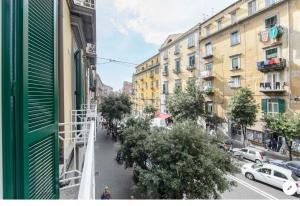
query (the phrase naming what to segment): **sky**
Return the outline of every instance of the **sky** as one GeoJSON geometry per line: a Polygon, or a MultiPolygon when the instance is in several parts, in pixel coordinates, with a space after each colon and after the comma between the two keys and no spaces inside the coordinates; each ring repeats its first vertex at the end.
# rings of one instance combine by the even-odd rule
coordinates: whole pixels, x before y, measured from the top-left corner
{"type": "Polygon", "coordinates": [[[156,54],[161,45],[168,35],[175,33],[182,33],[199,23],[238,0],[145,0],[96,0],[97,4],[97,20],[97,70],[104,84],[111,86],[116,90],[121,89],[124,81],[132,81],[132,76],[135,69],[135,64],[139,64],[156,54]],[[110,63],[106,60],[101,58],[111,59],[128,62],[133,64],[110,63]]]}

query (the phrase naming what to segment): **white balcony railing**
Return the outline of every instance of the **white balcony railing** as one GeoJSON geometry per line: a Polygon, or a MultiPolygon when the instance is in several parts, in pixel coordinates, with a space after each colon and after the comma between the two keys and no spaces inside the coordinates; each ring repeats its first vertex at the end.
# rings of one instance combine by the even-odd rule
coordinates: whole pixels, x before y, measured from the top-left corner
{"type": "Polygon", "coordinates": [[[212,70],[204,70],[206,71],[202,71],[200,74],[202,78],[206,78],[213,77],[213,74],[212,70]]]}
{"type": "Polygon", "coordinates": [[[97,0],[73,0],[74,2],[74,4],[85,7],[85,8],[94,9],[95,9],[95,1],[97,0]]]}
{"type": "Polygon", "coordinates": [[[59,133],[60,147],[63,147],[64,152],[66,154],[70,147],[73,151],[73,159],[71,164],[67,163],[68,156],[64,155],[63,169],[60,175],[60,190],[63,191],[72,188],[79,187],[78,199],[95,199],[95,185],[94,162],[94,142],[96,139],[96,126],[99,119],[97,115],[97,105],[93,104],[86,104],[82,106],[80,110],[72,110],[71,115],[71,122],[67,123],[59,123],[59,133]],[[82,156],[85,159],[81,159],[82,156]]]}

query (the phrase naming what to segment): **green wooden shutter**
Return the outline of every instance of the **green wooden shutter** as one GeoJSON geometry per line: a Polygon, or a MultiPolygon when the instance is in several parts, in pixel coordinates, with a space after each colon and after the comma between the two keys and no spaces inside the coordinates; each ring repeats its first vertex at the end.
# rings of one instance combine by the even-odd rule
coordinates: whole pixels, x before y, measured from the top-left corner
{"type": "Polygon", "coordinates": [[[285,113],[285,100],[283,99],[278,99],[279,111],[279,113],[285,113]]]}
{"type": "Polygon", "coordinates": [[[56,23],[57,13],[56,9],[57,5],[56,0],[23,0],[20,7],[20,30],[18,34],[20,49],[19,55],[21,55],[18,73],[17,82],[20,83],[17,97],[17,101],[19,105],[17,112],[19,121],[17,139],[20,147],[18,165],[17,183],[19,188],[18,193],[18,198],[31,199],[55,199],[59,197],[58,158],[58,114],[57,100],[58,96],[57,79],[56,52],[56,39],[57,27],[56,23]]]}
{"type": "Polygon", "coordinates": [[[262,108],[262,112],[267,113],[267,99],[262,99],[262,101],[261,105],[262,103],[261,108],[262,108]]]}

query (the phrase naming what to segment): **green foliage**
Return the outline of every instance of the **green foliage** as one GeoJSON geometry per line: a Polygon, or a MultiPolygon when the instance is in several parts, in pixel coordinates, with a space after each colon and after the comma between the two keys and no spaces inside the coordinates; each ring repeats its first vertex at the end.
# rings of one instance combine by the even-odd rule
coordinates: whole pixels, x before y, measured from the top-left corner
{"type": "Polygon", "coordinates": [[[175,119],[180,121],[187,120],[192,120],[196,121],[198,118],[204,114],[204,98],[202,93],[201,92],[199,87],[197,87],[196,82],[195,80],[190,80],[185,91],[176,90],[176,91],[167,101],[167,107],[170,112],[175,119]]]}
{"type": "Polygon", "coordinates": [[[120,150],[123,156],[124,161],[125,163],[125,167],[133,167],[134,162],[135,163],[139,166],[143,168],[146,168],[146,161],[148,157],[146,152],[145,149],[144,141],[150,133],[150,125],[149,120],[137,119],[136,119],[130,118],[132,119],[128,119],[126,123],[126,127],[122,133],[123,137],[123,143],[120,150]]]}
{"type": "Polygon", "coordinates": [[[289,148],[289,152],[290,160],[292,160],[291,150],[292,142],[295,138],[299,138],[300,132],[300,116],[299,114],[293,115],[282,114],[278,114],[276,115],[269,115],[265,118],[266,126],[266,127],[270,129],[274,132],[278,133],[284,136],[288,147],[289,148]]]}
{"type": "Polygon", "coordinates": [[[246,139],[246,130],[247,126],[253,126],[255,122],[256,118],[256,115],[258,111],[258,107],[253,96],[253,92],[247,88],[239,88],[241,89],[237,90],[233,97],[230,100],[228,114],[230,120],[234,122],[238,125],[241,126],[244,138],[244,142],[246,139]]]}
{"type": "Polygon", "coordinates": [[[144,110],[145,113],[148,114],[153,118],[154,117],[156,112],[157,112],[157,109],[155,108],[151,105],[152,106],[146,106],[144,110]]]}
{"type": "Polygon", "coordinates": [[[126,140],[127,142],[125,147],[131,147],[129,152],[132,156],[128,156],[132,166],[134,162],[138,165],[137,170],[138,175],[139,173],[137,186],[139,193],[146,199],[181,199],[184,192],[187,194],[189,199],[200,199],[219,198],[221,193],[231,188],[234,183],[227,180],[225,173],[234,173],[236,169],[229,156],[218,148],[217,145],[213,144],[204,131],[193,122],[189,121],[175,125],[171,130],[151,130],[151,134],[144,130],[135,130],[139,128],[129,128],[130,138],[126,140]],[[140,164],[141,160],[145,162],[145,166],[140,164]]]}
{"type": "Polygon", "coordinates": [[[217,129],[219,125],[224,123],[226,122],[225,119],[218,116],[214,114],[212,115],[206,115],[206,123],[210,124],[208,125],[213,125],[215,129],[217,129]]]}
{"type": "Polygon", "coordinates": [[[100,110],[102,114],[102,115],[107,121],[111,122],[114,120],[121,120],[124,116],[125,115],[130,113],[131,111],[131,106],[132,104],[130,100],[130,97],[124,94],[110,94],[110,95],[104,98],[100,106],[100,110]]]}

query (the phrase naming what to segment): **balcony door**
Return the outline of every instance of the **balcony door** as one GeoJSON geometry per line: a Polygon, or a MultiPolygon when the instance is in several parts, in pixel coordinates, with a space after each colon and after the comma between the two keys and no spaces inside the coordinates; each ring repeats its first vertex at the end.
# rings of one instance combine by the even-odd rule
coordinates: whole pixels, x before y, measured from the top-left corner
{"type": "Polygon", "coordinates": [[[280,84],[280,77],[280,73],[276,72],[277,73],[267,73],[266,78],[266,83],[270,83],[271,89],[275,89],[280,89],[280,85],[279,84],[279,88],[278,87],[278,83],[280,84]]]}

